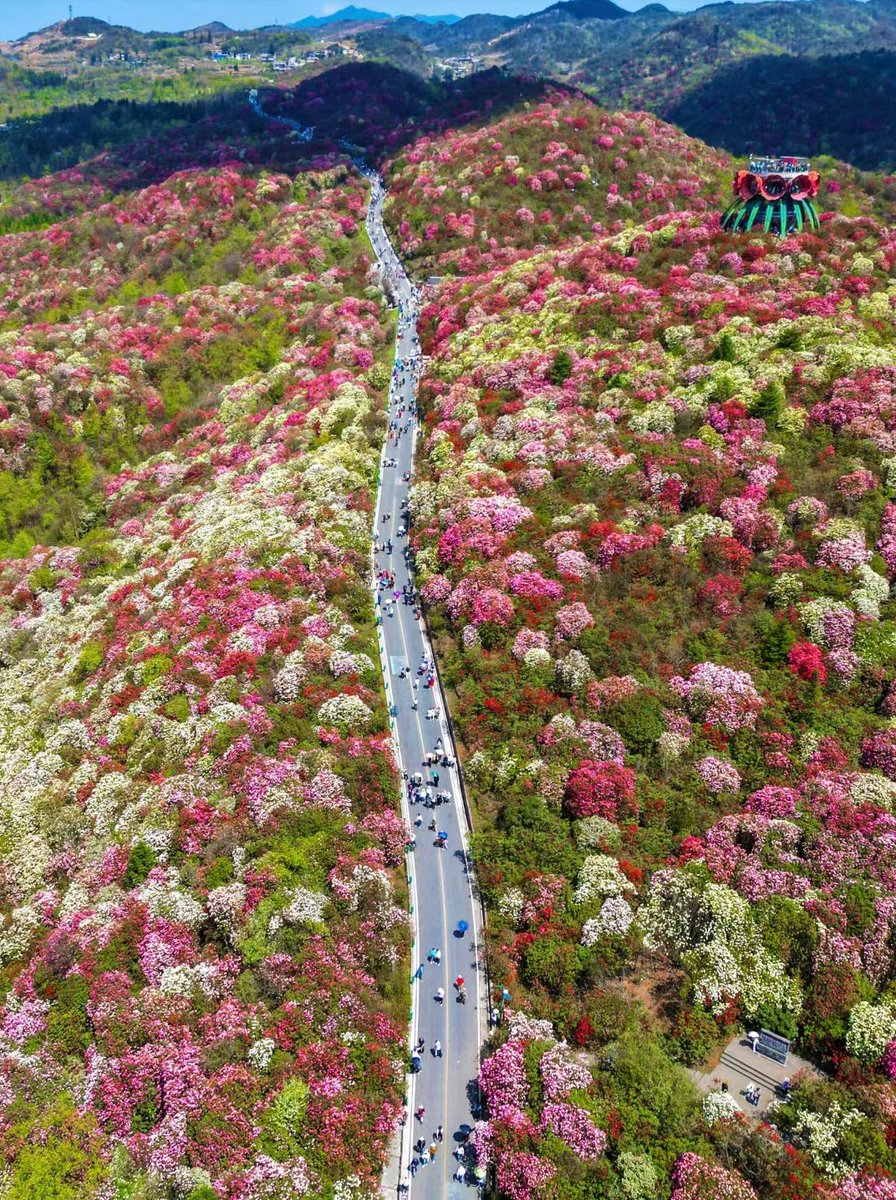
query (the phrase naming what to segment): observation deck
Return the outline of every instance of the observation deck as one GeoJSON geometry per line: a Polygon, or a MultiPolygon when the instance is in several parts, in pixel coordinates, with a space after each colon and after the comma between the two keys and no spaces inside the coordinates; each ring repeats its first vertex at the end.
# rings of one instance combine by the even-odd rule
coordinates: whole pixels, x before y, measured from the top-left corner
{"type": "Polygon", "coordinates": [[[814,202],[819,190],[819,174],[812,170],[809,160],[802,156],[766,155],[749,154],[747,167],[736,171],[733,181],[734,200],[721,216],[722,228],[730,232],[750,232],[754,230],[783,236],[809,229],[818,229],[820,222],[814,202]]]}

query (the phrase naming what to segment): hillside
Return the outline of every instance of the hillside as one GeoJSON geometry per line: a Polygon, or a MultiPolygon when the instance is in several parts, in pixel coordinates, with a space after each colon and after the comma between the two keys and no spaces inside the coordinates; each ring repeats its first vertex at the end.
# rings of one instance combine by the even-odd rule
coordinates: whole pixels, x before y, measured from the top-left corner
{"type": "MultiPolygon", "coordinates": [[[[420,273],[467,273],[513,260],[520,251],[622,231],[627,225],[676,211],[719,212],[730,196],[732,163],[726,156],[646,114],[610,113],[573,90],[547,89],[550,117],[535,105],[528,112],[512,111],[488,125],[421,139],[391,162],[392,187],[386,213],[404,257],[420,273]]],[[[863,174],[842,163],[819,160],[823,175],[821,208],[856,215],[873,215],[892,223],[896,217],[896,182],[863,174]]]]}
{"type": "Polygon", "coordinates": [[[711,199],[713,152],[647,116],[594,113],[562,93],[478,131],[423,140],[396,157],[389,219],[419,272],[446,275],[425,306],[422,473],[412,492],[415,554],[478,818],[474,849],[488,913],[488,967],[513,998],[513,1016],[494,1033],[480,1076],[489,1119],[475,1140],[504,1200],[562,1196],[853,1200],[891,1196],[896,1163],[889,1141],[895,1037],[892,903],[894,602],[893,491],[896,239],[870,217],[826,215],[820,233],[783,240],[721,235],[711,199]],[[741,1031],[762,1026],[785,1033],[830,1079],[801,1081],[765,1125],[744,1117],[730,1092],[700,1096],[681,1067],[709,1063],[706,1086],[723,1071],[718,1051],[741,1031]],[[602,180],[585,215],[586,169],[602,180]]]}
{"type": "Polygon", "coordinates": [[[21,212],[37,197],[66,196],[65,211],[48,229],[0,237],[0,556],[0,816],[2,820],[0,1142],[10,1194],[70,1197],[161,1195],[174,1175],[182,1197],[269,1197],[274,1185],[295,1195],[333,1196],[334,1180],[376,1180],[387,1136],[400,1109],[408,940],[400,862],[406,831],[395,813],[396,787],[367,580],[371,494],[379,458],[392,322],[371,279],[362,180],[329,158],[310,170],[284,136],[233,127],[229,147],[208,145],[210,166],[191,165],[199,144],[176,136],[8,193],[4,207],[21,212]]]}
{"type": "MultiPolygon", "coordinates": [[[[647,112],[603,109],[579,89],[492,70],[448,82],[356,60],[260,94],[265,118],[240,98],[48,116],[33,123],[35,163],[56,139],[72,165],[35,179],[24,154],[5,156],[0,204],[0,1150],[5,1200],[375,1200],[397,1129],[429,1135],[443,1115],[411,1116],[408,1011],[445,1012],[434,968],[414,940],[415,863],[438,859],[469,875],[486,912],[481,987],[491,1018],[476,1086],[430,1038],[423,1062],[480,1107],[475,1130],[445,1126],[428,1179],[454,1173],[453,1145],[489,1177],[489,1200],[895,1200],[896,1174],[896,180],[822,158],[821,229],[780,239],[720,232],[733,166],[727,154],[647,112]],[[371,533],[382,533],[377,482],[400,420],[386,413],[396,325],[363,223],[370,184],[348,157],[359,149],[383,172],[392,242],[421,287],[422,375],[413,476],[395,472],[421,603],[448,703],[475,831],[470,851],[419,846],[401,813],[401,744],[378,662],[392,583],[370,594],[371,533]],[[760,1026],[788,1037],[813,1070],[756,1112],[714,1084],[724,1047],[760,1026]],[[280,117],[316,128],[305,142],[280,117]]],[[[667,21],[664,12],[599,21],[609,39],[632,22],[667,21]]],[[[441,903],[446,941],[457,918],[441,903]]]]}
{"type": "Polygon", "coordinates": [[[789,149],[788,137],[800,135],[799,151],[810,154],[831,153],[868,169],[896,165],[896,148],[887,91],[891,63],[878,52],[896,52],[896,9],[889,0],[800,0],[766,3],[710,5],[687,14],[673,14],[656,5],[618,20],[593,20],[564,3],[523,18],[468,18],[448,28],[404,30],[436,57],[474,53],[491,64],[565,80],[582,86],[611,108],[645,109],[682,124],[689,134],[720,140],[728,148],[739,152],[745,140],[737,125],[771,139],[768,149],[789,149]],[[777,71],[798,83],[788,87],[788,105],[769,103],[777,71]]]}

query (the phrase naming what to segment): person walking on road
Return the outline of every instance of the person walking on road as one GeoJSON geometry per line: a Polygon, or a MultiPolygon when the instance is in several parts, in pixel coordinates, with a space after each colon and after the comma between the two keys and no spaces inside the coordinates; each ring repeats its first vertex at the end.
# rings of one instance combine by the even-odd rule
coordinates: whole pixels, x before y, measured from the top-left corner
{"type": "Polygon", "coordinates": [[[434,1043],[432,1049],[432,1053],[434,1057],[442,1057],[442,1048],[440,1040],[437,1039],[434,1043]]]}

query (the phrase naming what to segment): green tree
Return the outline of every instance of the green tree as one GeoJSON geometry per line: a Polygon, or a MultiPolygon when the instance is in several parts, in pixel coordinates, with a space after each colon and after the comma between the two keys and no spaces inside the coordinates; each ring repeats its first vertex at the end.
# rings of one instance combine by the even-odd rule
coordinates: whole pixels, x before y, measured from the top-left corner
{"type": "Polygon", "coordinates": [[[87,1005],[90,996],[88,983],[80,974],[72,974],[58,984],[55,1000],[49,1014],[47,1032],[49,1042],[64,1056],[80,1056],[93,1039],[87,1015],[87,1005]]]}
{"type": "Polygon", "coordinates": [[[786,403],[786,398],[783,386],[779,381],[773,381],[764,387],[749,408],[750,415],[764,420],[768,429],[772,430],[776,427],[780,414],[786,403]]]}
{"type": "Polygon", "coordinates": [[[561,348],[556,352],[548,373],[550,382],[556,386],[560,386],[572,375],[573,363],[571,355],[567,349],[561,348]]]}

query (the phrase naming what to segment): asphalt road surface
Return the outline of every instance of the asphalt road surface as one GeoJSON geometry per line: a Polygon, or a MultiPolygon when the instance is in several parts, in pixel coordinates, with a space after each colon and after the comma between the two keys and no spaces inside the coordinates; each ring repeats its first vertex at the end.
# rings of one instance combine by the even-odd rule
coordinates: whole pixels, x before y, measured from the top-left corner
{"type": "MultiPolygon", "coordinates": [[[[456,768],[426,764],[425,754],[440,749],[452,761],[456,759],[438,679],[428,668],[418,675],[419,666],[430,650],[422,620],[415,615],[415,604],[403,602],[402,587],[413,585],[404,554],[408,541],[401,505],[408,495],[414,455],[416,386],[419,372],[418,298],[384,232],[382,221],[383,190],[379,176],[373,175],[367,230],[400,313],[389,408],[390,429],[384,452],[376,515],[375,548],[386,543],[387,551],[375,553],[375,572],[394,572],[394,585],[378,592],[384,666],[396,740],[403,770],[412,778],[419,771],[425,784],[435,769],[439,775],[438,785],[430,785],[430,793],[446,793],[451,800],[431,808],[409,802],[407,812],[416,836],[416,849],[408,856],[416,940],[413,967],[422,967],[422,979],[414,979],[410,1046],[423,1036],[425,1045],[419,1072],[410,1075],[408,1122],[404,1130],[399,1181],[409,1185],[412,1200],[433,1200],[474,1194],[469,1159],[466,1183],[455,1179],[459,1163],[453,1152],[464,1128],[473,1125],[474,1082],[478,1073],[482,1006],[488,1003],[478,968],[479,909],[473,898],[466,849],[467,825],[456,768]],[[414,1141],[423,1136],[428,1148],[440,1124],[444,1138],[431,1162],[410,1173],[414,1141]],[[467,1001],[461,1004],[454,982],[459,977],[464,978],[467,1001]],[[427,961],[431,949],[441,950],[441,963],[427,961]],[[439,832],[448,834],[444,848],[437,844],[439,832]],[[422,1121],[414,1115],[421,1105],[426,1110],[422,1121]],[[441,1055],[433,1054],[436,1042],[441,1042],[441,1055]],[[458,933],[459,922],[466,922],[466,932],[458,933]],[[437,998],[439,988],[444,989],[444,1002],[437,998]]],[[[413,787],[404,789],[407,802],[413,794],[413,787]]]]}
{"type": "MultiPolygon", "coordinates": [[[[402,801],[404,814],[417,840],[407,858],[414,941],[409,1056],[423,1038],[418,1070],[408,1073],[407,1120],[396,1133],[383,1176],[383,1195],[409,1196],[413,1200],[454,1200],[475,1194],[471,1157],[455,1157],[474,1121],[480,1041],[489,999],[478,966],[480,910],[473,896],[467,853],[468,824],[456,765],[456,751],[445,717],[445,705],[423,623],[413,602],[404,602],[403,589],[414,586],[406,557],[408,523],[403,514],[412,476],[416,427],[416,393],[421,364],[417,330],[419,299],[387,237],[382,220],[384,192],[381,177],[358,156],[354,161],[371,183],[367,228],[388,293],[398,306],[399,320],[389,399],[389,430],[382,456],[373,541],[373,566],[381,656],[394,738],[405,779],[402,801]],[[434,806],[415,801],[413,779],[418,772],[434,806]],[[437,1151],[424,1166],[414,1146],[419,1138],[437,1151]],[[379,587],[377,576],[386,571],[395,574],[387,587],[379,587]],[[462,977],[467,1001],[462,1004],[455,980],[462,977]],[[456,1177],[462,1160],[466,1167],[465,1181],[456,1177]],[[432,950],[439,951],[440,962],[429,961],[432,950]],[[439,762],[426,761],[438,751],[439,762]],[[435,805],[436,792],[446,799],[435,805]]],[[[313,127],[265,113],[254,91],[249,100],[258,115],[291,126],[303,141],[312,139],[313,127]]],[[[353,154],[358,148],[345,141],[342,148],[353,154]]]]}

